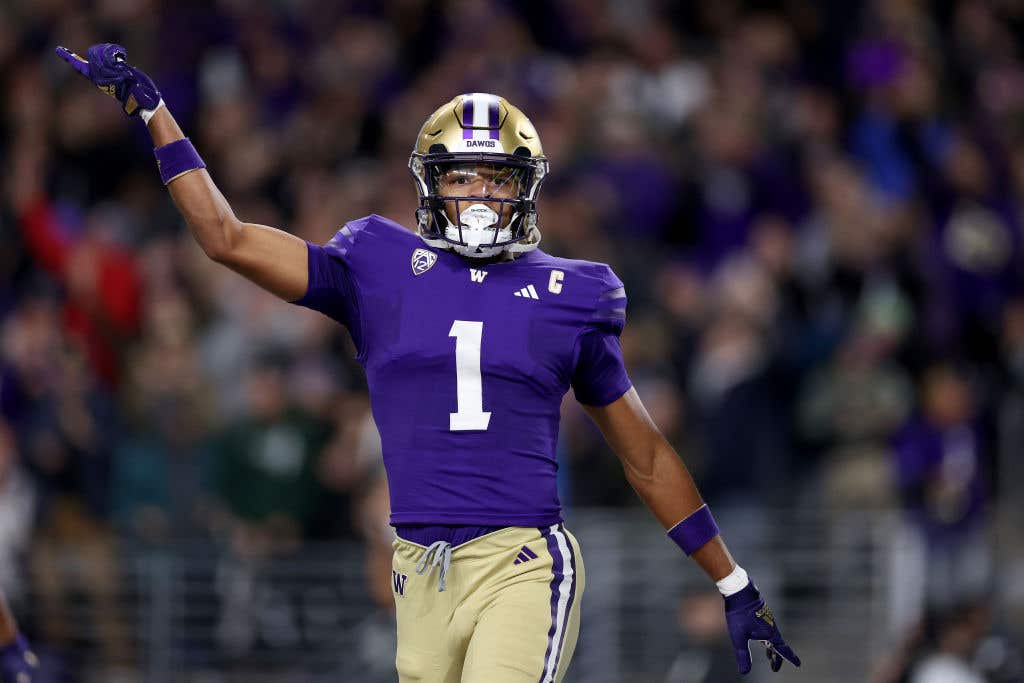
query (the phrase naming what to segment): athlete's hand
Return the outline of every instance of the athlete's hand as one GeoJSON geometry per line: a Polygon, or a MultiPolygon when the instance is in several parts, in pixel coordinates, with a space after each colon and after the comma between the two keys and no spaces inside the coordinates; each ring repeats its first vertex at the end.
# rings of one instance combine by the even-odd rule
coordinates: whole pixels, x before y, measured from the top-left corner
{"type": "Polygon", "coordinates": [[[725,598],[726,621],[732,642],[734,646],[739,672],[746,675],[751,669],[752,664],[748,644],[748,640],[759,640],[765,646],[767,655],[772,671],[779,671],[784,658],[796,666],[800,667],[800,660],[782,638],[771,611],[764,602],[754,584],[750,582],[745,588],[725,598]]]}
{"type": "Polygon", "coordinates": [[[83,58],[63,47],[56,47],[57,54],[102,91],[118,100],[127,115],[132,116],[143,110],[155,110],[161,100],[161,95],[151,78],[139,69],[128,64],[126,50],[119,45],[107,43],[90,46],[87,51],[87,57],[83,58]]]}

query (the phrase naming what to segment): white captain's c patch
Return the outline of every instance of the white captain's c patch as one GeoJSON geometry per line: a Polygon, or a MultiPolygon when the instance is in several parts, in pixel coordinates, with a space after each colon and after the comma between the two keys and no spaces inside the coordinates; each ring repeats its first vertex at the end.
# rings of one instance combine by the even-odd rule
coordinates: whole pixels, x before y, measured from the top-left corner
{"type": "Polygon", "coordinates": [[[551,270],[549,280],[548,291],[554,294],[558,294],[562,291],[564,276],[564,272],[560,270],[551,270]]]}

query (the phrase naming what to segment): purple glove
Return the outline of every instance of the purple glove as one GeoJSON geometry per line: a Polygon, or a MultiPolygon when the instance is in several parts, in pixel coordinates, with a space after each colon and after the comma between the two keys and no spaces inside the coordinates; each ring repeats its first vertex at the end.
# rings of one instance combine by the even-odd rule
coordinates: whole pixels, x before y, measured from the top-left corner
{"type": "Polygon", "coordinates": [[[14,642],[0,649],[0,683],[31,683],[39,665],[39,661],[35,654],[30,650],[27,642],[23,636],[18,635],[14,642]]]}
{"type": "Polygon", "coordinates": [[[81,74],[87,78],[102,91],[118,100],[129,117],[138,113],[140,109],[151,110],[156,108],[161,99],[161,95],[150,77],[140,70],[126,63],[126,50],[117,44],[104,43],[91,46],[87,51],[87,60],[63,47],[57,47],[56,52],[81,74]]]}
{"type": "Polygon", "coordinates": [[[748,640],[760,640],[765,647],[772,671],[778,671],[781,667],[783,657],[799,668],[800,660],[783,639],[770,610],[751,581],[747,586],[736,593],[725,597],[726,620],[731,639],[734,645],[738,668],[741,674],[747,674],[751,669],[752,664],[748,646],[748,640]]]}

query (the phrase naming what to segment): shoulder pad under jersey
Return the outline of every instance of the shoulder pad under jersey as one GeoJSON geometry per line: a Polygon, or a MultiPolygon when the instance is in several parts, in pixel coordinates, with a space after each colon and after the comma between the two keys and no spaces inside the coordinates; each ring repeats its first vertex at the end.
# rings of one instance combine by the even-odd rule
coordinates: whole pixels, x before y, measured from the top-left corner
{"type": "Polygon", "coordinates": [[[566,283],[571,285],[562,293],[573,298],[576,304],[585,310],[584,325],[611,330],[617,335],[622,333],[625,322],[627,299],[623,283],[607,264],[582,260],[554,257],[545,254],[548,258],[543,266],[563,271],[566,283]]]}
{"type": "Polygon", "coordinates": [[[410,241],[419,242],[419,237],[393,220],[374,214],[346,223],[324,247],[331,255],[342,259],[347,262],[362,257],[379,250],[406,246],[410,241]]]}

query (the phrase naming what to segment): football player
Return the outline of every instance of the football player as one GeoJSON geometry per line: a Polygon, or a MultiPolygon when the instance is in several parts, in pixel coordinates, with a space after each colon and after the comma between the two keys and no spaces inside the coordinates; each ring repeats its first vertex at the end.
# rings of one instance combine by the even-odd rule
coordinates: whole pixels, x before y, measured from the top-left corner
{"type": "Polygon", "coordinates": [[[31,650],[26,639],[18,630],[17,624],[10,610],[3,592],[0,590],[0,683],[32,683],[39,666],[39,661],[36,656],[31,650]]]}
{"type": "Polygon", "coordinates": [[[216,186],[196,150],[177,125],[149,76],[129,64],[122,47],[105,43],[89,48],[86,59],[58,47],[60,56],[149,127],[160,176],[205,254],[283,299],[321,312],[349,328],[368,380],[372,409],[381,437],[396,535],[392,571],[398,634],[397,669],[401,681],[561,681],[576,645],[585,575],[580,545],[562,523],[556,489],[556,441],[562,396],[571,387],[622,462],[628,481],[675,541],[719,586],[740,672],[750,671],[749,639],[763,642],[773,671],[786,659],[799,666],[753,582],[731,557],[684,464],[654,426],[624,370],[619,339],[625,320],[626,295],[622,283],[607,265],[556,257],[541,251],[536,199],[549,168],[536,130],[522,112],[501,97],[480,93],[459,95],[433,112],[421,129],[408,163],[419,199],[414,233],[388,218],[372,215],[346,223],[325,246],[310,244],[282,230],[240,221],[216,186]]]}

